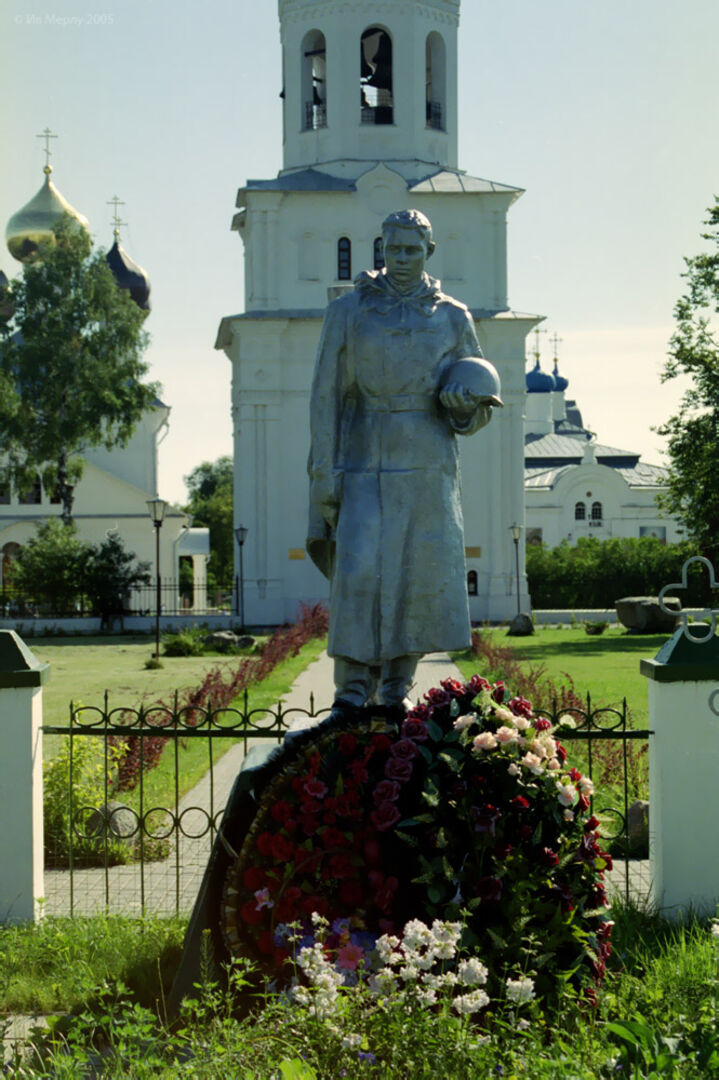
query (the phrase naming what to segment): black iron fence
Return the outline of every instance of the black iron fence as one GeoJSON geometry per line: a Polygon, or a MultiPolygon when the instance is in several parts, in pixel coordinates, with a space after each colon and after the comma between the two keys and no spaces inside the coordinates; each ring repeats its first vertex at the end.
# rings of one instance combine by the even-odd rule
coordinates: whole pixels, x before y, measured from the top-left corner
{"type": "MultiPolygon", "coordinates": [[[[155,615],[157,604],[157,585],[154,579],[151,583],[134,590],[128,595],[111,600],[98,601],[81,592],[68,596],[32,595],[9,586],[0,589],[0,618],[76,618],[92,616],[108,618],[136,615],[155,615]]],[[[219,582],[212,580],[195,585],[176,578],[162,576],[160,584],[161,615],[168,616],[222,613],[236,613],[238,609],[238,587],[236,581],[219,582]]]]}
{"type": "MultiPolygon", "coordinates": [[[[136,709],[110,706],[106,696],[102,706],[72,705],[67,726],[44,725],[44,734],[62,740],[45,779],[46,909],[53,914],[86,914],[101,912],[187,913],[193,905],[234,779],[247,752],[269,740],[278,743],[297,718],[318,719],[328,710],[317,710],[311,696],[308,709],[250,709],[246,691],[242,707],[203,708],[164,703],[136,709]]],[[[626,702],[618,709],[592,709],[589,697],[585,710],[541,711],[554,725],[559,724],[558,737],[567,745],[570,763],[595,782],[591,808],[601,823],[600,832],[616,863],[608,879],[611,890],[626,897],[647,895],[650,888],[646,841],[632,834],[629,815],[633,802],[647,799],[649,731],[629,728],[626,702]]]]}

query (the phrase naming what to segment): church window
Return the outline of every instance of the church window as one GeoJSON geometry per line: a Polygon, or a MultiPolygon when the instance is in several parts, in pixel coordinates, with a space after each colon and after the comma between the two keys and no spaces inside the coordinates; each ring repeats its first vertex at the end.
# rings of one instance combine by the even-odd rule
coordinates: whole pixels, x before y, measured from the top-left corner
{"type": "Polygon", "coordinates": [[[591,510],[591,519],[594,521],[601,521],[603,517],[603,512],[602,503],[598,501],[594,501],[592,505],[591,510]]]}
{"type": "Polygon", "coordinates": [[[478,576],[476,570],[470,570],[467,575],[467,591],[469,596],[478,596],[478,576]]]}
{"type": "Polygon", "coordinates": [[[582,521],[586,519],[586,505],[582,502],[577,502],[575,505],[574,516],[576,521],[582,521]]]}
{"type": "Polygon", "coordinates": [[[345,237],[341,237],[338,241],[337,248],[337,279],[343,281],[352,280],[351,257],[351,242],[349,238],[345,237]]]}
{"type": "Polygon", "coordinates": [[[2,483],[0,486],[0,505],[10,505],[10,486],[6,483],[2,483]]]}
{"type": "Polygon", "coordinates": [[[361,71],[360,84],[361,120],[363,124],[393,124],[393,60],[392,39],[384,29],[375,26],[365,30],[361,37],[361,71]]]}
{"type": "Polygon", "coordinates": [[[375,270],[379,270],[383,269],[385,264],[383,248],[383,241],[381,236],[376,238],[375,238],[373,246],[373,266],[375,270]]]}
{"type": "Polygon", "coordinates": [[[38,505],[42,503],[42,490],[40,478],[36,477],[35,482],[19,493],[19,503],[22,505],[38,505]]]}
{"type": "Polygon", "coordinates": [[[426,43],[426,98],[425,102],[426,118],[426,126],[433,129],[446,130],[446,50],[444,41],[441,35],[435,31],[428,35],[426,43]]]}
{"type": "Polygon", "coordinates": [[[302,130],[316,130],[327,126],[326,46],[324,35],[320,31],[314,30],[306,34],[302,42],[301,71],[301,80],[302,130]]]}

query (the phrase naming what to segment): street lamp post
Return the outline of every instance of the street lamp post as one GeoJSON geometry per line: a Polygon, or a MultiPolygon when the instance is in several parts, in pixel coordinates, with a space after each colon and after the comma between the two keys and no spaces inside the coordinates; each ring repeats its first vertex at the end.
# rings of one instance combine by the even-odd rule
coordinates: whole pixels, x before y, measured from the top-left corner
{"type": "Polygon", "coordinates": [[[155,498],[145,501],[155,529],[156,539],[156,608],[155,631],[155,650],[154,657],[159,660],[160,652],[160,623],[161,599],[160,552],[160,531],[168,504],[165,500],[155,496],[155,498]]]}
{"type": "Polygon", "coordinates": [[[522,530],[522,526],[518,524],[514,523],[510,526],[510,530],[515,547],[516,588],[517,598],[517,615],[521,614],[520,586],[519,571],[519,543],[522,530]]]}
{"type": "Polygon", "coordinates": [[[236,577],[236,606],[237,612],[240,616],[241,632],[244,631],[244,585],[243,562],[243,548],[248,532],[248,528],[241,525],[234,529],[235,536],[239,547],[239,594],[238,591],[238,580],[236,577]]]}

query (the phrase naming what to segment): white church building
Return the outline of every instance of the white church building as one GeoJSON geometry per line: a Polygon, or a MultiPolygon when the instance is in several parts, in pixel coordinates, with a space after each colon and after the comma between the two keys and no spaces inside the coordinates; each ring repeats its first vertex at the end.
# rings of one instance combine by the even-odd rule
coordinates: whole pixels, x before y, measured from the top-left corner
{"type": "Polygon", "coordinates": [[[283,74],[283,168],[275,179],[248,179],[238,193],[233,228],[244,242],[245,311],[222,318],[216,344],[231,360],[235,474],[235,525],[248,528],[243,554],[245,614],[249,624],[274,624],[294,618],[300,602],[327,598],[327,583],[305,554],[308,497],[309,393],[324,310],[329,299],[349,288],[357,272],[382,265],[381,222],[393,210],[415,207],[431,218],[437,249],[428,268],[446,292],[464,302],[471,311],[483,353],[500,371],[504,404],[484,431],[460,443],[468,587],[472,620],[503,620],[517,611],[517,584],[524,610],[529,604],[522,557],[518,584],[510,525],[524,523],[524,469],[525,337],[541,317],[511,310],[507,294],[507,213],[522,189],[467,175],[457,164],[457,40],[460,0],[279,0],[283,74]]]}

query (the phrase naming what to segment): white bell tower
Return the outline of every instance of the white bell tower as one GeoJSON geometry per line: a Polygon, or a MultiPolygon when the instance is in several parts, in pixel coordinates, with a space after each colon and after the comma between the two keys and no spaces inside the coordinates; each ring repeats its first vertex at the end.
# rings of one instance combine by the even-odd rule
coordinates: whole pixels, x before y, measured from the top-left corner
{"type": "MultiPolygon", "coordinates": [[[[438,247],[427,270],[443,282],[444,291],[466,303],[473,315],[482,351],[499,369],[505,406],[482,433],[460,442],[470,614],[475,621],[509,619],[517,610],[515,555],[509,525],[524,522],[524,465],[525,337],[540,318],[510,310],[507,293],[506,216],[521,189],[470,176],[457,167],[457,40],[460,0],[279,0],[283,80],[283,169],[275,179],[247,180],[238,192],[232,227],[243,241],[245,264],[245,310],[221,320],[216,344],[233,363],[232,406],[235,451],[234,524],[248,529],[242,559],[245,621],[250,625],[271,625],[295,619],[299,603],[327,599],[328,584],[304,553],[308,502],[309,394],[324,310],[329,299],[348,288],[359,271],[382,266],[381,223],[389,212],[414,206],[430,217],[438,247]]],[[[522,610],[529,610],[523,558],[519,582],[522,610]]]]}
{"type": "Polygon", "coordinates": [[[318,0],[279,0],[284,81],[284,169],[357,161],[414,162],[456,169],[457,165],[457,32],[460,0],[375,0],[355,4],[318,0]]]}

